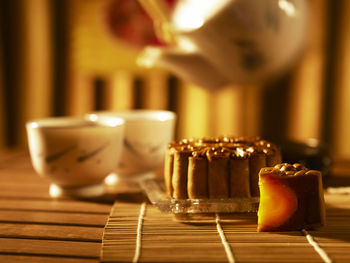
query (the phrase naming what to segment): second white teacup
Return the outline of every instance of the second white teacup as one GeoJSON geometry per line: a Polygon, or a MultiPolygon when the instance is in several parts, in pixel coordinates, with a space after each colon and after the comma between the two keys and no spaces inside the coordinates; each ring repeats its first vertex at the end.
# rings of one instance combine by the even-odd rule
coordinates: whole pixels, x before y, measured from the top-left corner
{"type": "Polygon", "coordinates": [[[123,176],[144,174],[152,171],[162,166],[164,159],[167,144],[174,138],[176,115],[174,112],[162,110],[127,110],[123,111],[106,111],[94,112],[86,116],[90,120],[107,120],[110,118],[118,117],[124,119],[125,123],[125,134],[123,144],[122,156],[117,167],[115,172],[119,175],[123,176]]]}

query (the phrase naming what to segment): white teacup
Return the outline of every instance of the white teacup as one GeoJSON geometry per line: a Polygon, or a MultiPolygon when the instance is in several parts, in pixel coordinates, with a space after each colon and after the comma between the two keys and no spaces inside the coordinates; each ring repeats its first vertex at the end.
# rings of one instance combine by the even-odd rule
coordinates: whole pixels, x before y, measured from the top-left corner
{"type": "Polygon", "coordinates": [[[33,166],[37,173],[51,181],[50,190],[51,197],[55,197],[64,195],[84,197],[93,197],[103,194],[103,179],[110,173],[115,170],[117,164],[121,153],[124,131],[124,120],[120,118],[116,118],[103,119],[93,122],[82,118],[64,117],[55,117],[49,118],[39,119],[27,122],[26,126],[28,138],[30,154],[33,166]]]}
{"type": "Polygon", "coordinates": [[[176,117],[175,113],[170,111],[154,110],[129,110],[127,111],[105,111],[95,112],[87,115],[87,118],[91,120],[107,120],[110,118],[119,117],[124,119],[125,123],[125,131],[122,154],[117,167],[115,171],[117,175],[132,179],[129,175],[142,175],[153,171],[162,166],[164,159],[167,144],[174,138],[174,132],[176,117]]]}

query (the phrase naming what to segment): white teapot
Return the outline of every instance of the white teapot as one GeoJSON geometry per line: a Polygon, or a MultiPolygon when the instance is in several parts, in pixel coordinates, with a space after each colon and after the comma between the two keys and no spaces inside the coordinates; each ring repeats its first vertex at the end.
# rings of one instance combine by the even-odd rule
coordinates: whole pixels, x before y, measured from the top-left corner
{"type": "Polygon", "coordinates": [[[138,64],[149,67],[162,67],[172,72],[185,80],[206,88],[215,88],[230,84],[254,84],[263,82],[285,70],[295,61],[303,47],[306,33],[308,13],[307,0],[178,0],[172,11],[166,10],[163,0],[153,1],[139,0],[154,20],[154,25],[159,36],[169,43],[165,47],[147,46],[138,57],[138,64]]]}

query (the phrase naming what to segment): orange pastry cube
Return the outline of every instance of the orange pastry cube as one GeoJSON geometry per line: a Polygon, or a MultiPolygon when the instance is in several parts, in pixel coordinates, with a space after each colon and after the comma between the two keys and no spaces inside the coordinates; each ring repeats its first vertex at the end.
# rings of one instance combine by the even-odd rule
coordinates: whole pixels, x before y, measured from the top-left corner
{"type": "Polygon", "coordinates": [[[299,164],[289,165],[291,164],[280,164],[273,167],[269,167],[261,169],[259,175],[260,201],[258,215],[258,231],[283,231],[300,230],[304,228],[315,228],[324,225],[325,219],[325,209],[323,193],[321,173],[319,171],[309,170],[299,164]]]}

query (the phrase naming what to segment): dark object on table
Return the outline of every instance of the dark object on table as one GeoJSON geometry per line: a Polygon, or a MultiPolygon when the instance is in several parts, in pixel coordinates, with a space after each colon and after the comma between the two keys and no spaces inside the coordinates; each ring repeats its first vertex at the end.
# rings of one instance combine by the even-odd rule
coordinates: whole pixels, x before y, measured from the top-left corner
{"type": "Polygon", "coordinates": [[[323,143],[316,139],[308,139],[304,141],[299,141],[285,140],[280,142],[276,142],[281,148],[283,162],[290,163],[300,163],[311,170],[317,170],[321,171],[324,178],[327,178],[329,175],[329,169],[331,162],[331,158],[330,158],[327,145],[323,143]]]}

